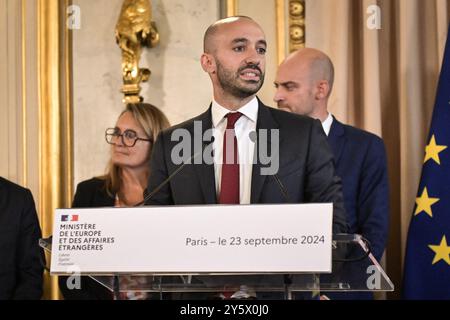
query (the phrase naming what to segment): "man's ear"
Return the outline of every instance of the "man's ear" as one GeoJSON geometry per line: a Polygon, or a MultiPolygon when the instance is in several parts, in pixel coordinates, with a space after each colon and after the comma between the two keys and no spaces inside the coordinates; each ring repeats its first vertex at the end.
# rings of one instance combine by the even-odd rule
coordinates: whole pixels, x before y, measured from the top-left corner
{"type": "Polygon", "coordinates": [[[320,100],[327,98],[329,93],[330,87],[328,81],[324,80],[321,80],[317,82],[317,92],[316,97],[319,101],[320,100]]]}
{"type": "Polygon", "coordinates": [[[211,73],[215,73],[216,69],[216,65],[214,57],[210,54],[206,53],[203,53],[201,57],[201,65],[204,71],[211,74],[211,73]]]}

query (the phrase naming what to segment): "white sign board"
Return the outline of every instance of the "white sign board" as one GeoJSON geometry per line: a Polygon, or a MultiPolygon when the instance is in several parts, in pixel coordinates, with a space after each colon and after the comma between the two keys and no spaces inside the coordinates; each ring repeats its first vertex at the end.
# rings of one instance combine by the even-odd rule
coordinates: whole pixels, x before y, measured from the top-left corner
{"type": "Polygon", "coordinates": [[[139,273],[141,274],[238,273],[260,273],[331,272],[332,212],[332,204],[321,204],[240,205],[171,206],[120,208],[56,209],[53,234],[51,268],[51,274],[70,274],[76,271],[82,274],[139,273]]]}

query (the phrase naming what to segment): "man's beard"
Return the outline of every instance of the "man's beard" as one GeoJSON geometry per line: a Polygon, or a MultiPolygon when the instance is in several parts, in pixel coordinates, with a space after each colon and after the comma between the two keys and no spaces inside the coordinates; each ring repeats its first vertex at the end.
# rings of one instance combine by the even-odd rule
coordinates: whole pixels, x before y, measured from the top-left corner
{"type": "Polygon", "coordinates": [[[217,70],[217,74],[218,80],[222,88],[225,92],[229,93],[235,97],[240,98],[246,98],[258,92],[262,86],[264,82],[264,77],[265,75],[259,67],[258,65],[253,64],[249,64],[241,68],[235,73],[232,71],[225,69],[220,62],[216,59],[217,70]],[[258,81],[246,81],[240,80],[240,73],[245,69],[254,69],[260,71],[260,77],[258,81]]]}

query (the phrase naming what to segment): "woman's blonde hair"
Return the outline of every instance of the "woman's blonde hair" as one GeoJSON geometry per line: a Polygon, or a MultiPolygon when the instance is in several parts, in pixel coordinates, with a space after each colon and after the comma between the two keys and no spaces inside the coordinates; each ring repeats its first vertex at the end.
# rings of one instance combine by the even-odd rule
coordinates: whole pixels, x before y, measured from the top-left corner
{"type": "MultiPolygon", "coordinates": [[[[151,147],[154,143],[159,133],[170,126],[170,124],[163,112],[153,105],[146,103],[141,103],[131,104],[132,103],[126,105],[125,109],[121,113],[118,118],[126,112],[130,112],[134,118],[144,130],[147,138],[151,140],[151,147]]],[[[114,164],[110,158],[105,175],[99,178],[105,181],[105,188],[109,196],[114,197],[117,192],[119,191],[121,183],[120,171],[120,167],[114,164]]],[[[148,159],[150,157],[152,147],[149,149],[148,159]]]]}

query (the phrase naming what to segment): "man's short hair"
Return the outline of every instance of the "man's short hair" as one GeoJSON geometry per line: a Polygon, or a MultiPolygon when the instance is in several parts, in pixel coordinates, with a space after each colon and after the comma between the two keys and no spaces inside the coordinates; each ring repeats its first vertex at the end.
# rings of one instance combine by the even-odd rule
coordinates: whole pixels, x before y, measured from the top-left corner
{"type": "Polygon", "coordinates": [[[232,19],[238,20],[244,18],[244,19],[248,19],[252,21],[254,21],[253,19],[247,16],[243,16],[239,15],[237,16],[233,16],[222,19],[219,20],[210,25],[205,32],[203,41],[204,53],[211,53],[213,52],[215,47],[214,47],[212,43],[213,42],[212,40],[217,33],[218,29],[225,23],[229,21],[226,20],[234,20],[232,19]]]}

